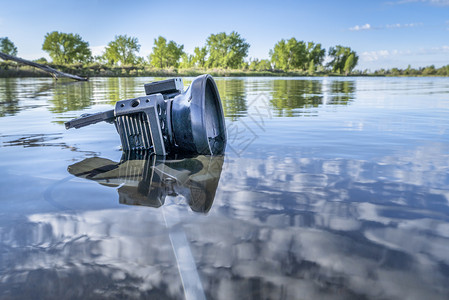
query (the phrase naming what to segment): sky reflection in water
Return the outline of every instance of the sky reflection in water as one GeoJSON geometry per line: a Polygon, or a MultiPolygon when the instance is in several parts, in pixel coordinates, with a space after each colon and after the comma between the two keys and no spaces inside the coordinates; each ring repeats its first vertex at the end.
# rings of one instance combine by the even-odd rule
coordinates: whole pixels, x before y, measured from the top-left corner
{"type": "Polygon", "coordinates": [[[434,78],[320,78],[308,80],[269,78],[219,78],[217,83],[226,116],[229,138],[226,153],[213,177],[205,159],[187,160],[188,169],[169,162],[157,163],[148,158],[132,161],[122,158],[119,138],[112,124],[98,124],[78,130],[64,131],[63,122],[82,113],[109,109],[118,100],[143,94],[143,85],[153,78],[94,78],[88,83],[55,83],[50,79],[0,79],[0,181],[0,236],[0,298],[20,299],[37,297],[50,298],[182,298],[186,295],[216,299],[260,298],[279,299],[445,299],[449,293],[449,113],[449,80],[434,78]],[[147,205],[153,190],[165,193],[158,205],[147,205]],[[203,195],[208,205],[192,206],[192,195],[203,195]],[[77,177],[68,173],[81,164],[86,175],[77,177]],[[203,176],[213,184],[191,186],[203,176]],[[158,178],[147,174],[157,170],[158,178]]]}

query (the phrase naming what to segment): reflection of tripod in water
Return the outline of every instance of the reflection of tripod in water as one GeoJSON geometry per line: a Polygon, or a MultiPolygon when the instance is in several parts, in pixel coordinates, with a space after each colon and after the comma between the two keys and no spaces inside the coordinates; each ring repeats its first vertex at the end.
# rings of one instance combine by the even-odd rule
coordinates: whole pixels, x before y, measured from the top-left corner
{"type": "Polygon", "coordinates": [[[223,156],[197,156],[192,158],[174,159],[152,155],[147,152],[140,153],[130,152],[124,152],[121,161],[117,163],[107,159],[97,157],[89,158],[68,167],[68,171],[75,176],[92,180],[107,186],[118,187],[119,202],[123,204],[159,207],[163,205],[167,196],[184,198],[193,211],[207,213],[211,208],[221,173],[224,160],[223,156]]]}

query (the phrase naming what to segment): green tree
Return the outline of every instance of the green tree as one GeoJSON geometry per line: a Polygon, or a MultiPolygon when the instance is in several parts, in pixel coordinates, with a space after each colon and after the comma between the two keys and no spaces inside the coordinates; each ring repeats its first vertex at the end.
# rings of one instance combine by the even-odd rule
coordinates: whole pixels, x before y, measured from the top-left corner
{"type": "Polygon", "coordinates": [[[246,61],[242,61],[242,62],[238,68],[238,69],[243,70],[248,70],[249,66],[249,63],[246,61]]]}
{"type": "Polygon", "coordinates": [[[432,66],[428,66],[423,69],[422,74],[425,75],[433,75],[437,74],[437,70],[436,70],[434,65],[430,65],[432,66]]]}
{"type": "Polygon", "coordinates": [[[155,67],[161,68],[161,69],[167,65],[167,42],[165,38],[161,36],[158,37],[158,38],[154,40],[153,52],[150,54],[149,59],[151,65],[155,67]]]}
{"type": "Polygon", "coordinates": [[[136,65],[143,66],[145,66],[147,62],[146,62],[145,58],[141,56],[137,56],[135,60],[136,65]]]}
{"type": "Polygon", "coordinates": [[[271,64],[269,60],[265,59],[259,60],[257,58],[253,60],[252,59],[250,60],[248,69],[252,71],[266,71],[271,70],[271,64]]]}
{"type": "Polygon", "coordinates": [[[40,64],[47,64],[48,62],[46,58],[42,57],[40,58],[32,61],[40,64]]]}
{"type": "Polygon", "coordinates": [[[302,41],[298,41],[292,37],[288,41],[282,40],[275,44],[274,49],[270,50],[270,54],[271,60],[277,70],[278,69],[286,70],[293,69],[299,69],[297,68],[305,69],[307,68],[308,54],[306,44],[302,41]]]}
{"type": "Polygon", "coordinates": [[[269,51],[269,54],[271,58],[271,61],[276,69],[288,70],[289,66],[289,61],[287,48],[286,43],[284,39],[281,39],[280,41],[275,44],[274,48],[269,51]]]}
{"type": "Polygon", "coordinates": [[[174,41],[170,41],[167,45],[167,62],[169,67],[173,66],[173,67],[177,68],[181,57],[184,52],[183,50],[184,46],[176,44],[174,41]]]}
{"type": "Polygon", "coordinates": [[[160,36],[154,40],[153,52],[150,54],[149,59],[152,66],[159,68],[174,67],[178,67],[180,58],[184,52],[183,51],[184,45],[178,45],[173,41],[168,42],[164,37],[160,36]]]}
{"type": "Polygon", "coordinates": [[[313,42],[308,42],[307,47],[307,53],[308,51],[307,58],[307,63],[310,69],[310,63],[313,62],[315,68],[322,65],[325,57],[325,49],[323,49],[320,43],[316,44],[313,42]]]}
{"type": "Polygon", "coordinates": [[[44,41],[42,49],[47,52],[52,59],[54,63],[61,64],[68,64],[76,62],[86,62],[91,58],[92,54],[89,48],[89,42],[83,41],[80,35],[71,33],[65,33],[54,31],[45,35],[44,41]]]}
{"type": "Polygon", "coordinates": [[[413,76],[419,75],[420,72],[417,70],[411,67],[410,63],[407,68],[407,69],[404,70],[404,74],[406,75],[413,76]]]}
{"type": "Polygon", "coordinates": [[[207,67],[212,68],[216,67],[223,68],[238,69],[242,64],[247,54],[250,46],[237,32],[233,31],[228,35],[224,32],[216,34],[212,34],[207,38],[206,43],[207,51],[209,54],[207,61],[207,67]]]}
{"type": "Polygon", "coordinates": [[[350,47],[346,47],[339,45],[335,47],[330,47],[329,51],[329,55],[332,60],[328,64],[329,67],[331,67],[332,71],[340,74],[344,71],[349,73],[356,66],[358,61],[358,57],[355,51],[352,51],[350,47]],[[346,65],[347,61],[352,54],[350,64],[346,65]]]}
{"type": "Polygon", "coordinates": [[[108,61],[106,58],[106,56],[104,53],[103,55],[99,55],[93,56],[92,60],[93,60],[94,63],[103,64],[101,65],[106,64],[108,63],[108,61]]]}
{"type": "Polygon", "coordinates": [[[315,71],[315,64],[313,60],[310,60],[309,65],[308,71],[309,75],[313,75],[315,71]]]}
{"type": "Polygon", "coordinates": [[[109,43],[106,47],[104,55],[109,64],[132,65],[137,64],[137,53],[140,49],[140,45],[136,37],[129,37],[126,35],[119,35],[114,37],[116,38],[109,43]]]}
{"type": "Polygon", "coordinates": [[[307,63],[307,57],[308,55],[305,42],[301,41],[297,41],[295,38],[291,38],[287,43],[287,49],[289,53],[290,63],[291,67],[295,68],[306,69],[307,63]]]}
{"type": "Polygon", "coordinates": [[[355,55],[354,53],[351,53],[347,59],[345,63],[344,70],[346,76],[352,71],[356,64],[355,55]]]}
{"type": "Polygon", "coordinates": [[[207,47],[205,46],[203,47],[195,47],[194,51],[193,62],[195,65],[201,68],[205,68],[206,64],[206,57],[208,53],[207,51],[207,47]]]}
{"type": "Polygon", "coordinates": [[[445,65],[447,66],[443,66],[437,70],[437,75],[444,76],[449,76],[449,65],[445,65]]]}
{"type": "Polygon", "coordinates": [[[401,75],[401,71],[397,68],[392,68],[390,72],[392,74],[390,75],[397,76],[401,75]]]}
{"type": "Polygon", "coordinates": [[[10,55],[15,56],[18,54],[17,48],[11,40],[7,37],[2,37],[4,38],[0,38],[0,52],[10,55]]]}
{"type": "Polygon", "coordinates": [[[257,65],[256,69],[259,71],[268,71],[272,69],[272,67],[270,61],[267,59],[261,59],[257,65]]]}
{"type": "Polygon", "coordinates": [[[257,70],[257,67],[259,63],[259,61],[256,57],[256,59],[252,60],[254,59],[250,59],[249,65],[248,68],[250,71],[254,71],[257,70]]]}
{"type": "Polygon", "coordinates": [[[183,53],[181,57],[181,63],[180,61],[179,67],[183,69],[192,68],[194,66],[193,55],[190,55],[186,53],[183,53]]]}

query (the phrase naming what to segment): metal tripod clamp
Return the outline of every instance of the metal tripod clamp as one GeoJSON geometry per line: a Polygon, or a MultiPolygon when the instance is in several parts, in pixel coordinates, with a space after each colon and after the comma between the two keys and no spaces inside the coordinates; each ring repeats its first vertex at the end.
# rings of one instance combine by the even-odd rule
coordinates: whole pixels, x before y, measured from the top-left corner
{"type": "Polygon", "coordinates": [[[167,102],[165,102],[162,94],[155,94],[126,100],[118,101],[115,107],[115,121],[116,127],[121,139],[123,150],[141,150],[153,148],[155,155],[167,155],[166,146],[167,138],[164,133],[170,124],[167,121],[167,102]]]}

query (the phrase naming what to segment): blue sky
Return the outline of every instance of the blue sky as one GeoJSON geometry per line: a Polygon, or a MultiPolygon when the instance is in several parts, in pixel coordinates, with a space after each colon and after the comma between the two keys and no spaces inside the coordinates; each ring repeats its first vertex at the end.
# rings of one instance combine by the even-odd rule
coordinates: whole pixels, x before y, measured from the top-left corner
{"type": "Polygon", "coordinates": [[[409,64],[414,67],[431,65],[440,66],[449,64],[449,0],[423,0],[347,1],[343,0],[285,1],[245,1],[241,0],[217,1],[142,1],[88,0],[66,1],[44,0],[38,1],[0,0],[0,37],[8,36],[18,48],[19,56],[29,59],[48,57],[41,49],[44,37],[47,32],[55,31],[78,33],[87,41],[95,54],[100,54],[106,45],[118,34],[126,34],[138,38],[141,45],[140,56],[146,56],[151,52],[154,39],[159,35],[183,45],[186,52],[193,53],[194,47],[204,45],[206,38],[212,33],[238,31],[250,44],[249,57],[258,58],[268,58],[268,52],[278,40],[294,37],[299,40],[319,42],[327,49],[338,44],[351,47],[360,55],[358,69],[375,69],[396,67],[405,68],[409,64]]]}

